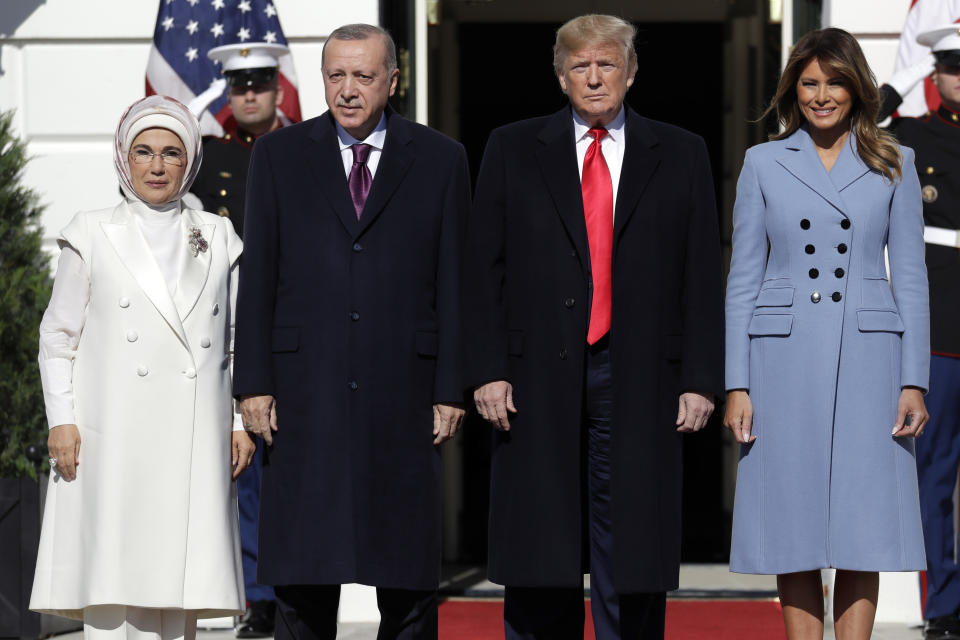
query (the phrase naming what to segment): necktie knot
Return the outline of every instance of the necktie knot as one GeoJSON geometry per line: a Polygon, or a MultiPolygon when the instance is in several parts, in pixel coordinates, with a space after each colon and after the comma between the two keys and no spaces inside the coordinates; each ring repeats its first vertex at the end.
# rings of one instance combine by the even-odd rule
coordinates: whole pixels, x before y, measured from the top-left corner
{"type": "Polygon", "coordinates": [[[371,145],[363,143],[352,144],[351,149],[353,153],[353,160],[354,164],[366,164],[371,150],[371,145]]]}
{"type": "Polygon", "coordinates": [[[594,127],[587,132],[594,138],[594,142],[599,143],[608,133],[607,129],[600,127],[594,127]]]}

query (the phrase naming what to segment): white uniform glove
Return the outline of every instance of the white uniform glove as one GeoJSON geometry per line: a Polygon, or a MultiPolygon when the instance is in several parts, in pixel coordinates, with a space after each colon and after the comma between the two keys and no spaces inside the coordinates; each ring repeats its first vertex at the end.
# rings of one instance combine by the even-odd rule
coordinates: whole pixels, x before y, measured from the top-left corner
{"type": "Polygon", "coordinates": [[[895,90],[903,98],[926,77],[934,71],[935,59],[932,53],[925,56],[915,64],[897,71],[886,83],[895,90]]]}

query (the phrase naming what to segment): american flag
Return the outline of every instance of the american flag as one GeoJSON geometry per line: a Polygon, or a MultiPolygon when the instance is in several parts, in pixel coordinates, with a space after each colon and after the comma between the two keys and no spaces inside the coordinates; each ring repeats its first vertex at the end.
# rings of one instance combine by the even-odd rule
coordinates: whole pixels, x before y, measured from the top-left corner
{"type": "MultiPolygon", "coordinates": [[[[214,47],[228,44],[260,42],[287,45],[275,7],[269,0],[161,0],[146,73],[146,94],[163,94],[177,99],[186,104],[209,87],[213,81],[221,77],[219,65],[207,57],[207,52],[214,47]]],[[[283,90],[283,100],[278,106],[280,120],[287,124],[301,120],[297,82],[291,55],[280,57],[278,78],[283,90]]],[[[235,129],[236,125],[224,94],[215,100],[200,117],[202,133],[220,136],[235,129]]]]}

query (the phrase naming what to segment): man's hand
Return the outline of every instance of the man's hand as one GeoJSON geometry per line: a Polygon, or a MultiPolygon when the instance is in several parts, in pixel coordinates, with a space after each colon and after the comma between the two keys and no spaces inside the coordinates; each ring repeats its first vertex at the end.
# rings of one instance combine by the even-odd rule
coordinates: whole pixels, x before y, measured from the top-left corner
{"type": "Polygon", "coordinates": [[[254,454],[256,450],[255,438],[245,431],[232,431],[232,441],[231,448],[232,454],[231,459],[233,471],[232,478],[237,479],[242,472],[252,464],[254,454]]]}
{"type": "Polygon", "coordinates": [[[705,394],[689,392],[680,395],[678,414],[676,422],[678,426],[677,431],[685,433],[696,432],[705,427],[714,409],[714,395],[709,393],[705,394]]]}
{"type": "Polygon", "coordinates": [[[753,415],[752,402],[746,390],[732,390],[727,395],[726,409],[724,419],[724,426],[732,431],[737,442],[743,444],[749,444],[756,440],[757,436],[751,434],[753,415]]]}
{"type": "Polygon", "coordinates": [[[516,413],[512,395],[512,386],[509,382],[501,380],[487,383],[476,388],[474,392],[474,400],[479,414],[496,428],[503,431],[509,431],[510,427],[508,413],[516,413]]]}
{"type": "Polygon", "coordinates": [[[892,435],[896,437],[920,437],[929,419],[929,415],[925,407],[922,391],[916,388],[903,388],[901,393],[898,405],[897,419],[893,429],[892,435]]]}
{"type": "Polygon", "coordinates": [[[439,445],[448,440],[453,438],[460,429],[465,413],[464,407],[459,403],[440,403],[433,405],[434,421],[433,435],[435,436],[433,445],[439,445]]]}
{"type": "Polygon", "coordinates": [[[48,443],[49,458],[56,459],[55,471],[68,481],[76,480],[79,463],[79,453],[81,440],[78,428],[75,424],[61,424],[49,430],[48,443]]]}
{"type": "Polygon", "coordinates": [[[261,436],[268,445],[272,445],[272,433],[278,430],[275,398],[270,395],[249,395],[241,397],[240,404],[243,426],[250,434],[261,436]]]}

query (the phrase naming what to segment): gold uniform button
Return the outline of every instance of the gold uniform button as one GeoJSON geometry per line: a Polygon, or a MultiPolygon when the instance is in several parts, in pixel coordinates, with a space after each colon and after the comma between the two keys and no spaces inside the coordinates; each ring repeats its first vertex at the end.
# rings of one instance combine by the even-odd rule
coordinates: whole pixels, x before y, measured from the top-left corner
{"type": "Polygon", "coordinates": [[[251,142],[252,144],[252,137],[248,136],[245,139],[246,143],[250,144],[251,142]]]}
{"type": "Polygon", "coordinates": [[[225,189],[221,189],[219,193],[221,197],[223,197],[227,195],[227,191],[225,189]]]}
{"type": "Polygon", "coordinates": [[[951,118],[954,122],[958,122],[959,119],[957,114],[951,114],[951,118]]]}
{"type": "Polygon", "coordinates": [[[219,216],[224,217],[229,217],[229,212],[228,208],[224,206],[219,206],[216,212],[219,216]]]}
{"type": "Polygon", "coordinates": [[[935,171],[934,167],[930,166],[929,165],[926,169],[926,172],[928,175],[932,175],[935,171]]]}
{"type": "Polygon", "coordinates": [[[935,202],[938,198],[939,194],[937,189],[932,185],[927,185],[922,188],[922,200],[927,203],[931,203],[935,202]]]}
{"type": "Polygon", "coordinates": [[[231,134],[227,133],[229,134],[225,134],[224,139],[226,140],[230,140],[231,138],[231,134]]]}

